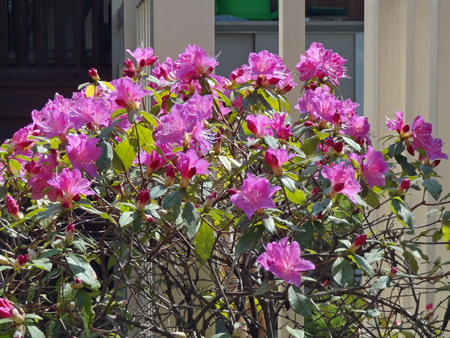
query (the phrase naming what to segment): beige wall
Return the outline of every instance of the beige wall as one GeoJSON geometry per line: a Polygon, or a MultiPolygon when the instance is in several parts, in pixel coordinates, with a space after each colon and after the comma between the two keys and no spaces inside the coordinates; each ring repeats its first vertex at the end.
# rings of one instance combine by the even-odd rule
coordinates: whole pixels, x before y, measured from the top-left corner
{"type": "MultiPolygon", "coordinates": [[[[442,0],[365,0],[365,42],[364,97],[365,115],[368,116],[376,139],[388,134],[385,124],[386,116],[390,118],[399,110],[404,111],[407,123],[411,123],[416,116],[420,115],[433,124],[433,136],[444,140],[444,152],[450,153],[450,134],[446,131],[450,124],[450,116],[447,110],[450,105],[450,98],[448,94],[450,87],[448,60],[450,51],[450,22],[448,18],[450,11],[450,1],[442,0]]],[[[442,161],[436,172],[442,175],[443,197],[450,189],[450,180],[446,174],[450,168],[449,161],[442,161]]],[[[443,259],[448,256],[443,245],[429,246],[427,253],[431,262],[440,255],[443,259]]],[[[423,215],[430,209],[423,207],[415,211],[417,225],[424,225],[434,220],[423,215]]],[[[407,201],[411,206],[421,200],[421,193],[407,197],[407,201]]],[[[437,303],[440,295],[427,294],[426,303],[437,303]]],[[[413,305],[413,299],[405,299],[403,305],[407,308],[413,305]]],[[[383,145],[377,143],[377,148],[381,149],[383,145]]],[[[425,310],[425,298],[423,299],[423,310],[425,310]]],[[[427,287],[433,288],[433,284],[427,284],[427,287]]],[[[429,196],[429,202],[434,201],[429,196]]]]}

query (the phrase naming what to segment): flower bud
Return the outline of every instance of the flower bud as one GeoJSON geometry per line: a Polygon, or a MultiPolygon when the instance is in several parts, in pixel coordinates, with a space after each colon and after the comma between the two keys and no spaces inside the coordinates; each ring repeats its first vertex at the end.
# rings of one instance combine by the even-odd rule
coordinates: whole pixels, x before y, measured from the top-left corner
{"type": "Polygon", "coordinates": [[[16,202],[13,197],[9,196],[11,195],[6,195],[6,200],[7,208],[9,213],[16,222],[20,221],[22,219],[22,215],[20,213],[16,202]]]}
{"type": "Polygon", "coordinates": [[[401,325],[400,324],[400,321],[396,320],[395,322],[394,320],[394,325],[397,326],[401,325]]]}
{"type": "Polygon", "coordinates": [[[70,223],[67,227],[66,229],[65,240],[67,244],[73,243],[72,242],[74,238],[75,231],[75,227],[74,227],[73,223],[70,223]]]}
{"type": "Polygon", "coordinates": [[[398,272],[398,269],[396,267],[392,267],[391,270],[390,275],[389,275],[391,279],[395,278],[398,272]]]}
{"type": "Polygon", "coordinates": [[[88,72],[88,75],[95,80],[99,80],[99,78],[97,70],[95,68],[91,68],[88,72]]]}
{"type": "Polygon", "coordinates": [[[16,325],[15,331],[13,337],[14,338],[24,338],[25,336],[25,326],[23,325],[18,325],[17,327],[16,325]]]}
{"type": "Polygon", "coordinates": [[[240,190],[238,190],[235,188],[231,188],[227,190],[227,192],[230,197],[235,194],[240,192],[238,191],[240,190]]]}
{"type": "Polygon", "coordinates": [[[408,190],[410,188],[411,184],[410,180],[408,179],[404,179],[399,186],[395,189],[396,194],[400,194],[404,191],[408,190]]]}
{"type": "Polygon", "coordinates": [[[206,200],[203,206],[203,207],[207,208],[208,207],[212,207],[213,203],[213,202],[217,197],[217,193],[218,192],[214,191],[206,198],[206,200]]]}
{"type": "Polygon", "coordinates": [[[0,265],[9,265],[10,263],[8,259],[4,256],[0,255],[0,265]]]}
{"type": "Polygon", "coordinates": [[[122,300],[118,302],[117,301],[117,305],[121,307],[124,307],[128,302],[128,300],[122,300]]]}
{"type": "Polygon", "coordinates": [[[52,243],[52,246],[55,248],[63,249],[64,247],[64,242],[62,238],[60,237],[56,237],[52,243]]]}
{"type": "Polygon", "coordinates": [[[348,252],[352,254],[355,253],[357,249],[358,249],[366,243],[367,235],[363,234],[357,236],[354,242],[348,250],[348,252]]]}
{"type": "Polygon", "coordinates": [[[20,255],[16,260],[13,267],[15,271],[18,271],[22,269],[24,265],[28,262],[28,258],[27,254],[23,254],[25,255],[20,255]]]}
{"type": "Polygon", "coordinates": [[[140,191],[138,195],[138,198],[137,211],[142,212],[146,209],[145,208],[146,204],[150,201],[150,194],[148,189],[142,191],[140,191]]]}
{"type": "Polygon", "coordinates": [[[430,320],[431,320],[434,314],[433,305],[432,303],[428,303],[430,304],[426,304],[427,317],[429,321],[430,320]]]}
{"type": "Polygon", "coordinates": [[[173,166],[169,165],[166,171],[166,174],[164,184],[165,187],[169,187],[173,185],[174,184],[175,176],[175,171],[173,166]]]}
{"type": "Polygon", "coordinates": [[[176,338],[185,338],[187,337],[185,333],[181,332],[174,332],[172,335],[176,338]]]}
{"type": "Polygon", "coordinates": [[[73,282],[71,284],[71,288],[74,289],[79,289],[83,288],[83,284],[82,280],[78,277],[75,277],[73,282]]]}
{"type": "Polygon", "coordinates": [[[311,121],[307,120],[304,122],[304,126],[306,127],[310,127],[314,125],[315,124],[311,121]]]}

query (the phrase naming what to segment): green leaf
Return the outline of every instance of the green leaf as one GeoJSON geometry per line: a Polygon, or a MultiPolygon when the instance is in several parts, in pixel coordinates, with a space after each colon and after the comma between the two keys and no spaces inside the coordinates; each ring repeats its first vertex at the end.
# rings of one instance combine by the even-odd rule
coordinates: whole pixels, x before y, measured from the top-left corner
{"type": "Polygon", "coordinates": [[[306,318],[312,318],[311,305],[311,303],[309,299],[301,292],[300,288],[297,287],[293,285],[289,288],[288,293],[288,297],[289,303],[292,309],[298,314],[306,318]]]}
{"type": "Polygon", "coordinates": [[[305,155],[310,156],[315,153],[318,145],[319,145],[320,141],[321,140],[317,137],[314,137],[306,139],[301,149],[305,154],[305,155]]]}
{"type": "Polygon", "coordinates": [[[344,286],[352,280],[354,273],[350,263],[344,258],[342,257],[338,257],[340,258],[337,258],[332,267],[332,275],[334,279],[339,285],[344,286]]]}
{"type": "Polygon", "coordinates": [[[195,238],[194,243],[196,255],[198,260],[201,265],[209,260],[211,256],[211,253],[215,243],[215,238],[214,231],[207,223],[203,222],[195,238]]]}
{"type": "Polygon", "coordinates": [[[415,334],[414,334],[410,332],[405,331],[401,331],[399,332],[407,338],[415,338],[415,334]]]}
{"type": "Polygon", "coordinates": [[[353,258],[354,258],[358,266],[363,270],[371,277],[375,276],[374,275],[374,271],[370,264],[369,264],[367,260],[360,256],[356,254],[353,254],[353,258]]]}
{"type": "Polygon", "coordinates": [[[90,295],[84,290],[79,290],[77,294],[77,305],[81,310],[81,315],[83,322],[83,326],[87,334],[89,334],[91,328],[94,321],[95,315],[95,314],[92,308],[92,303],[90,295]]]}
{"type": "Polygon", "coordinates": [[[306,231],[304,232],[297,232],[294,236],[294,240],[297,241],[302,249],[306,247],[314,237],[314,232],[313,227],[311,222],[307,222],[300,227],[306,231]]]}
{"type": "Polygon", "coordinates": [[[232,336],[228,333],[219,333],[217,334],[216,334],[210,337],[211,338],[228,338],[232,336]]]}
{"type": "Polygon", "coordinates": [[[391,144],[388,149],[388,154],[389,158],[392,158],[397,155],[401,154],[405,149],[403,142],[398,142],[391,144]]]}
{"type": "Polygon", "coordinates": [[[182,214],[182,218],[185,220],[186,224],[187,231],[186,231],[188,238],[192,238],[196,235],[198,230],[199,230],[200,224],[200,216],[195,205],[191,202],[187,202],[185,205],[184,210],[182,214]]]}
{"type": "Polygon", "coordinates": [[[243,230],[247,229],[252,223],[252,221],[248,219],[248,218],[244,213],[241,218],[236,224],[236,228],[243,230]]]}
{"type": "Polygon", "coordinates": [[[379,197],[372,189],[369,189],[368,192],[367,196],[365,198],[366,203],[373,208],[377,208],[380,204],[379,197]]]}
{"type": "Polygon", "coordinates": [[[231,171],[232,167],[231,168],[231,163],[228,158],[222,155],[218,155],[218,158],[221,163],[223,166],[228,172],[231,171]]]}
{"type": "Polygon", "coordinates": [[[109,135],[114,128],[120,123],[126,119],[124,118],[116,120],[117,121],[112,122],[110,126],[106,127],[102,130],[98,136],[99,139],[105,139],[109,138],[109,135]]]}
{"type": "Polygon", "coordinates": [[[405,259],[412,270],[416,275],[418,271],[418,264],[416,259],[413,254],[407,251],[404,254],[405,259]]]}
{"type": "Polygon", "coordinates": [[[286,190],[286,194],[289,200],[294,203],[300,205],[304,206],[306,202],[306,198],[305,193],[301,190],[295,189],[295,192],[289,191],[291,190],[286,190]]]}
{"type": "Polygon", "coordinates": [[[13,269],[13,267],[6,265],[1,265],[0,268],[0,272],[6,270],[13,269]]]}
{"type": "Polygon", "coordinates": [[[358,152],[362,151],[361,150],[361,148],[359,144],[352,139],[348,137],[344,136],[342,136],[342,139],[350,146],[358,152]]]}
{"type": "Polygon", "coordinates": [[[29,335],[30,333],[31,338],[46,338],[44,334],[40,329],[33,325],[27,325],[26,327],[28,331],[29,335]]]}
{"type": "Polygon", "coordinates": [[[316,217],[321,213],[322,213],[330,207],[332,206],[332,200],[328,198],[324,198],[322,201],[318,202],[317,202],[311,207],[312,213],[312,215],[316,217]]]}
{"type": "Polygon", "coordinates": [[[429,192],[432,197],[436,200],[438,200],[442,192],[442,185],[437,181],[433,179],[423,179],[422,184],[424,186],[425,190],[429,192]]]}
{"type": "Polygon", "coordinates": [[[382,290],[390,286],[391,282],[391,280],[389,276],[381,276],[376,280],[369,291],[369,294],[376,290],[382,290]]]}
{"type": "Polygon", "coordinates": [[[271,216],[264,214],[261,218],[262,222],[265,227],[269,232],[274,233],[276,230],[275,224],[273,219],[271,216]]]}
{"type": "Polygon", "coordinates": [[[130,138],[123,141],[116,146],[114,152],[120,160],[124,167],[120,167],[117,163],[113,163],[115,169],[119,171],[126,171],[131,166],[133,162],[136,158],[138,146],[138,141],[134,138],[130,138]]]}
{"type": "Polygon", "coordinates": [[[136,212],[132,211],[129,211],[122,213],[119,219],[119,225],[123,227],[133,222],[138,216],[138,215],[136,212]]]}
{"type": "Polygon", "coordinates": [[[375,318],[380,316],[381,314],[381,312],[376,309],[370,309],[366,311],[365,315],[370,318],[375,318]]]}
{"type": "Polygon", "coordinates": [[[140,111],[140,112],[148,122],[154,126],[156,129],[158,126],[158,122],[154,116],[149,113],[148,113],[144,111],[140,111]]]}
{"type": "Polygon", "coordinates": [[[251,93],[251,94],[244,98],[241,103],[243,111],[244,110],[246,110],[257,102],[257,99],[258,97],[256,93],[251,93]]]}
{"type": "Polygon", "coordinates": [[[3,199],[7,193],[8,191],[8,186],[5,184],[1,186],[0,189],[0,199],[3,199]]]}
{"type": "Polygon", "coordinates": [[[289,334],[296,338],[304,338],[304,331],[300,330],[298,330],[291,328],[288,326],[286,326],[286,329],[289,334]]]}
{"type": "Polygon", "coordinates": [[[416,174],[415,167],[409,163],[407,158],[404,156],[400,154],[399,154],[395,156],[395,160],[401,165],[402,169],[407,175],[411,176],[415,176],[416,174]]]}
{"type": "Polygon", "coordinates": [[[136,129],[140,147],[149,153],[153,150],[154,140],[152,135],[152,131],[148,128],[142,123],[137,123],[135,129],[136,129]]]}
{"type": "Polygon", "coordinates": [[[97,275],[87,260],[83,256],[73,253],[66,253],[66,257],[69,268],[74,275],[82,280],[84,284],[91,288],[91,289],[96,290],[101,286],[97,279],[97,275]]]}
{"type": "Polygon", "coordinates": [[[46,210],[41,211],[38,213],[37,214],[34,220],[36,221],[43,220],[47,219],[53,216],[63,209],[62,208],[60,204],[52,204],[48,206],[46,210]]]}
{"type": "Polygon", "coordinates": [[[261,237],[264,233],[265,229],[264,225],[260,224],[255,226],[254,226],[247,229],[244,233],[239,240],[239,241],[236,246],[236,253],[238,254],[242,254],[244,253],[251,248],[252,248],[258,244],[261,237]]]}
{"type": "Polygon", "coordinates": [[[41,316],[34,314],[26,314],[24,317],[24,319],[40,320],[44,320],[43,319],[41,316]]]}
{"type": "Polygon", "coordinates": [[[450,239],[450,224],[444,224],[442,227],[443,238],[444,242],[448,242],[450,239]]]}
{"type": "Polygon", "coordinates": [[[282,176],[280,179],[284,186],[292,193],[293,193],[296,191],[296,187],[295,180],[294,180],[291,178],[286,176],[282,176]]]}
{"type": "Polygon", "coordinates": [[[272,280],[271,280],[263,283],[252,295],[253,296],[257,296],[262,295],[270,291],[276,287],[277,285],[282,283],[282,281],[272,280]]]}
{"type": "Polygon", "coordinates": [[[395,214],[402,225],[407,226],[412,230],[414,230],[415,226],[415,218],[413,213],[409,210],[409,206],[405,203],[404,203],[400,197],[394,197],[391,201],[390,203],[392,212],[395,214]]]}
{"type": "Polygon", "coordinates": [[[447,308],[445,312],[441,329],[443,331],[445,330],[447,326],[450,319],[450,297],[447,302],[447,308]]]}
{"type": "Polygon", "coordinates": [[[433,170],[433,166],[429,165],[425,165],[423,164],[419,166],[420,170],[424,173],[424,175],[428,176],[433,170]]]}
{"type": "Polygon", "coordinates": [[[368,264],[372,264],[383,259],[383,255],[384,251],[383,249],[377,249],[375,248],[371,250],[371,251],[364,254],[365,258],[368,263],[368,264]]]}
{"type": "Polygon", "coordinates": [[[101,155],[96,162],[96,166],[97,166],[99,172],[101,172],[110,168],[112,162],[113,156],[113,151],[112,147],[110,143],[103,140],[101,140],[98,144],[101,149],[102,149],[102,153],[101,155]]]}
{"type": "Polygon", "coordinates": [[[273,137],[269,136],[264,136],[263,141],[264,139],[264,142],[269,148],[276,149],[278,148],[278,144],[277,140],[273,137]]]}
{"type": "Polygon", "coordinates": [[[138,217],[135,218],[132,223],[132,229],[135,233],[140,231],[142,227],[143,221],[142,223],[142,218],[138,216],[138,217]]]}
{"type": "Polygon", "coordinates": [[[52,267],[52,264],[48,258],[45,258],[39,257],[39,259],[34,259],[34,260],[30,262],[30,265],[34,266],[40,269],[48,271],[51,271],[52,267]]]}
{"type": "Polygon", "coordinates": [[[117,109],[113,112],[111,116],[111,120],[112,120],[117,117],[120,116],[121,116],[127,113],[127,110],[124,108],[121,108],[117,109]]]}
{"type": "Polygon", "coordinates": [[[150,197],[151,199],[155,199],[159,197],[160,197],[166,193],[168,189],[164,186],[162,184],[151,189],[150,193],[150,197]]]}
{"type": "Polygon", "coordinates": [[[173,191],[166,196],[163,200],[163,208],[167,209],[177,204],[180,204],[184,196],[184,192],[179,190],[175,191],[173,191]]]}

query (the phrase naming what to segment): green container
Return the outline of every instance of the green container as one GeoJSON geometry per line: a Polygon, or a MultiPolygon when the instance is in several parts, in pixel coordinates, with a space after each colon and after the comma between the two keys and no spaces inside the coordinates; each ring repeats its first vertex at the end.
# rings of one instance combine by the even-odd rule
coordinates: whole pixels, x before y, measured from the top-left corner
{"type": "Polygon", "coordinates": [[[218,10],[221,15],[229,15],[255,21],[267,21],[274,20],[278,19],[278,8],[276,12],[271,12],[271,0],[218,0],[218,10]]]}

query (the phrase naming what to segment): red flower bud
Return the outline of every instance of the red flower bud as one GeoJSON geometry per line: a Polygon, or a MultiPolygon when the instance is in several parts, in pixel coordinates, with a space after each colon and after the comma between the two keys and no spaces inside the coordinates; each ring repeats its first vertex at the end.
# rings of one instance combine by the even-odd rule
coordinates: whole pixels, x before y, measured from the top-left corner
{"type": "Polygon", "coordinates": [[[19,263],[21,266],[25,265],[28,261],[28,255],[26,254],[22,255],[20,255],[17,259],[19,263]]]}
{"type": "Polygon", "coordinates": [[[402,190],[408,190],[410,188],[411,184],[410,180],[409,179],[405,179],[401,182],[400,186],[402,190]]]}
{"type": "Polygon", "coordinates": [[[169,165],[166,170],[166,173],[164,185],[167,187],[172,186],[174,183],[175,175],[175,171],[173,166],[169,165]]]}
{"type": "Polygon", "coordinates": [[[93,79],[96,81],[98,81],[100,79],[97,71],[95,68],[91,68],[88,72],[88,75],[93,79]]]}
{"type": "Polygon", "coordinates": [[[415,152],[414,154],[414,149],[412,145],[410,144],[408,144],[406,150],[407,148],[407,152],[411,155],[414,156],[415,152]]]}
{"type": "Polygon", "coordinates": [[[237,193],[240,193],[238,192],[240,191],[235,188],[229,188],[227,192],[229,196],[231,196],[237,193]]]}
{"type": "Polygon", "coordinates": [[[398,270],[396,267],[392,267],[391,270],[391,274],[397,274],[398,270]]]}
{"type": "Polygon", "coordinates": [[[357,236],[354,242],[355,246],[360,247],[364,245],[366,243],[367,235],[363,234],[357,236]]]}
{"type": "Polygon", "coordinates": [[[16,202],[13,197],[9,196],[11,195],[6,195],[6,202],[8,211],[11,215],[13,217],[16,219],[19,215],[19,210],[16,202]]]}
{"type": "Polygon", "coordinates": [[[148,189],[142,191],[140,191],[138,195],[138,200],[137,209],[138,211],[142,211],[145,209],[145,205],[150,201],[150,194],[148,189]]]}
{"type": "Polygon", "coordinates": [[[339,113],[337,111],[333,116],[333,121],[335,124],[339,124],[340,123],[340,119],[341,117],[339,113]]]}
{"type": "Polygon", "coordinates": [[[314,125],[315,124],[311,121],[308,120],[304,122],[304,126],[309,127],[314,125]]]}
{"type": "Polygon", "coordinates": [[[402,131],[405,133],[409,132],[410,128],[410,126],[409,125],[405,125],[402,127],[402,131]]]}

